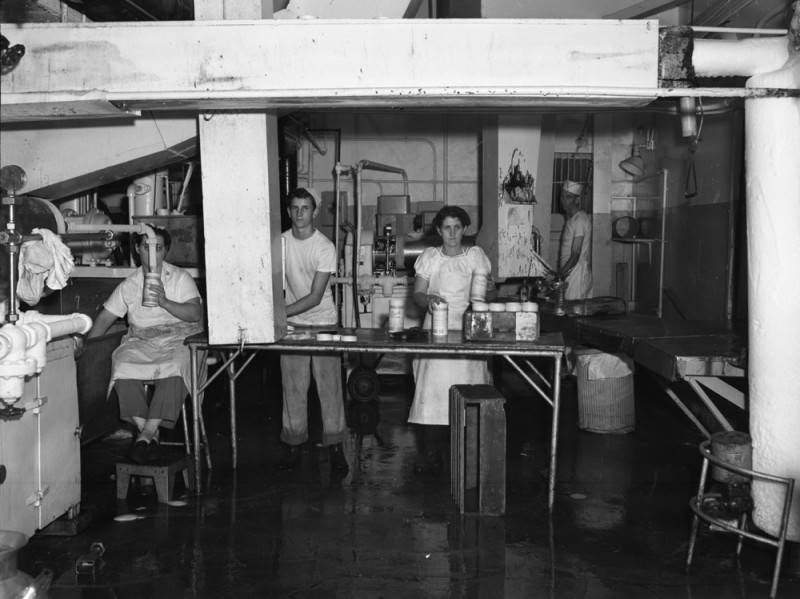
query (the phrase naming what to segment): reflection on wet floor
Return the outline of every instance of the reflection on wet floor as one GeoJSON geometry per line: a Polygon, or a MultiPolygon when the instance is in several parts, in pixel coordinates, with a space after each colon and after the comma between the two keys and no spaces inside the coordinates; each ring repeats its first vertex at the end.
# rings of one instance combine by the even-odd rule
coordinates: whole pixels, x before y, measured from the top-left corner
{"type": "MultiPolygon", "coordinates": [[[[379,403],[350,412],[351,435],[345,447],[351,471],[343,478],[330,470],[327,453],[311,443],[304,450],[301,469],[288,473],[276,470],[281,396],[276,392],[274,363],[266,359],[239,379],[239,470],[231,471],[227,402],[223,385],[208,394],[204,411],[211,438],[214,468],[200,497],[185,495],[186,506],[158,504],[152,485],[133,484],[126,500],[115,499],[114,464],[126,451],[128,440],[105,440],[83,447],[83,502],[92,515],[90,527],[75,536],[35,536],[20,553],[19,568],[34,576],[46,566],[56,572],[50,594],[54,599],[283,597],[308,598],[650,598],[718,599],[768,596],[774,549],[746,542],[740,567],[734,558],[735,538],[709,531],[700,535],[692,575],[683,574],[690,522],[688,499],[695,492],[700,463],[697,446],[701,438],[645,377],[637,375],[636,431],[623,435],[599,435],[578,430],[575,379],[565,381],[555,508],[551,518],[546,509],[550,407],[530,395],[513,372],[496,371],[497,386],[508,399],[507,509],[505,517],[461,517],[449,496],[449,477],[414,476],[415,434],[405,422],[411,394],[406,377],[383,377],[379,403]],[[75,562],[97,540],[107,549],[92,575],[76,575],[75,562]],[[124,513],[140,517],[122,522],[113,519],[124,513]]],[[[778,597],[800,596],[800,581],[787,574],[782,577],[778,597]]]]}

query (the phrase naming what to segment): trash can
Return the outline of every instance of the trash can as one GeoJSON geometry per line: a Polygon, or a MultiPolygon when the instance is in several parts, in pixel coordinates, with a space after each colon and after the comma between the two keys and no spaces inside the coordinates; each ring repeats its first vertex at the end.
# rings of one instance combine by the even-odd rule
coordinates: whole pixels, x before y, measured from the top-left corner
{"type": "Polygon", "coordinates": [[[592,349],[576,351],[577,365],[578,409],[578,428],[591,432],[623,434],[633,431],[635,427],[634,385],[633,378],[634,368],[632,359],[623,354],[611,354],[592,349]]]}

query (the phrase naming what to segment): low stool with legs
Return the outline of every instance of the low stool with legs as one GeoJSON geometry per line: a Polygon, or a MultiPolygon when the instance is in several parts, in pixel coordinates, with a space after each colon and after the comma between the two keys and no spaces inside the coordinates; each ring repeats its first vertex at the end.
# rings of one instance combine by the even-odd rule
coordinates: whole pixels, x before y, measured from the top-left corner
{"type": "MultiPolygon", "coordinates": [[[[162,455],[155,463],[147,464],[136,464],[129,461],[116,463],[116,474],[117,498],[123,499],[127,497],[131,476],[136,476],[153,479],[159,502],[165,503],[171,500],[173,492],[176,474],[181,473],[187,490],[194,491],[195,487],[194,468],[186,410],[186,400],[181,407],[181,417],[183,428],[183,441],[160,441],[160,446],[182,446],[186,449],[184,454],[178,455],[162,455]]],[[[199,417],[201,433],[201,441],[208,468],[212,468],[208,442],[203,418],[201,413],[199,417]]],[[[144,386],[149,396],[152,391],[153,381],[147,381],[144,386]]]]}

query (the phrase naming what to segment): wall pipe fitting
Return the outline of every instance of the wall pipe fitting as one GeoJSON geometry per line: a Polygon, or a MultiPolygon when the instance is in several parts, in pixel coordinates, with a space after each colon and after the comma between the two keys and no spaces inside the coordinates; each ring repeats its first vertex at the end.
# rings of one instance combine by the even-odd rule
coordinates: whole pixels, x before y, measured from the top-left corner
{"type": "Polygon", "coordinates": [[[25,377],[32,376],[36,370],[36,362],[34,358],[27,355],[27,351],[35,340],[33,332],[26,327],[8,323],[0,328],[0,336],[3,340],[2,346],[8,350],[0,363],[0,400],[7,405],[12,405],[22,396],[25,377]]]}
{"type": "Polygon", "coordinates": [[[0,328],[0,398],[5,403],[14,403],[22,396],[25,377],[41,372],[46,364],[46,343],[53,339],[73,334],[86,334],[92,326],[92,319],[86,315],[79,313],[68,315],[43,315],[35,311],[22,312],[20,322],[16,324],[7,324],[0,328]]]}
{"type": "Polygon", "coordinates": [[[129,232],[142,234],[146,235],[146,242],[150,264],[155,264],[157,256],[156,253],[157,237],[152,227],[144,223],[125,225],[103,224],[67,223],[67,233],[83,233],[103,231],[120,232],[129,232]]]}
{"type": "Polygon", "coordinates": [[[754,38],[739,40],[695,39],[692,60],[696,76],[705,77],[750,76],[781,69],[789,57],[787,40],[786,36],[769,38],[754,38]]]}
{"type": "Polygon", "coordinates": [[[93,320],[88,316],[82,313],[74,313],[67,315],[48,315],[29,310],[23,313],[22,318],[22,324],[31,324],[35,323],[44,325],[48,331],[48,337],[47,341],[60,337],[76,334],[86,334],[91,328],[93,320]]]}
{"type": "Polygon", "coordinates": [[[695,137],[698,132],[696,116],[696,100],[692,97],[684,97],[679,99],[681,126],[681,133],[682,137],[695,137]]]}
{"type": "MultiPolygon", "coordinates": [[[[384,276],[364,275],[358,277],[359,290],[369,290],[375,285],[381,286],[384,297],[388,297],[392,295],[394,286],[412,286],[414,281],[412,277],[400,276],[384,276]]],[[[332,283],[350,283],[352,278],[346,277],[334,277],[332,283]]]]}
{"type": "MultiPolygon", "coordinates": [[[[341,186],[340,181],[342,173],[352,174],[352,167],[340,164],[338,157],[333,169],[334,179],[334,204],[336,209],[334,216],[334,243],[337,253],[337,275],[345,273],[339,273],[339,263],[340,231],[341,222],[340,221],[340,208],[339,199],[341,186]]],[[[338,286],[334,287],[335,294],[334,298],[337,311],[337,317],[339,320],[339,324],[342,324],[341,319],[341,306],[342,298],[338,286]]],[[[337,149],[337,158],[340,153],[340,149],[337,149]]]]}

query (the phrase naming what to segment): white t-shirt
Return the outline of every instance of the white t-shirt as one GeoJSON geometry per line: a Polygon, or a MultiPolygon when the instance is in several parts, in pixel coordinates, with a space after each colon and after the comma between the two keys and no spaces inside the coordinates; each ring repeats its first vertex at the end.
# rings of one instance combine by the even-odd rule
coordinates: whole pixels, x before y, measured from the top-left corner
{"type": "MultiPolygon", "coordinates": [[[[129,325],[139,328],[180,323],[184,322],[160,307],[142,307],[142,294],[144,277],[142,269],[139,268],[116,287],[104,304],[105,309],[117,317],[122,318],[127,314],[129,325]]],[[[177,266],[164,262],[162,267],[161,278],[166,297],[170,300],[180,303],[200,297],[197,286],[189,273],[177,266]]]]}
{"type": "MultiPolygon", "coordinates": [[[[285,301],[288,305],[310,294],[314,275],[318,272],[335,274],[336,270],[336,252],[333,243],[319,231],[315,230],[309,238],[302,240],[295,238],[290,229],[281,234],[284,240],[286,291],[285,301]]],[[[337,316],[330,285],[326,285],[320,304],[306,311],[289,318],[292,323],[304,325],[337,325],[337,316]]]]}

